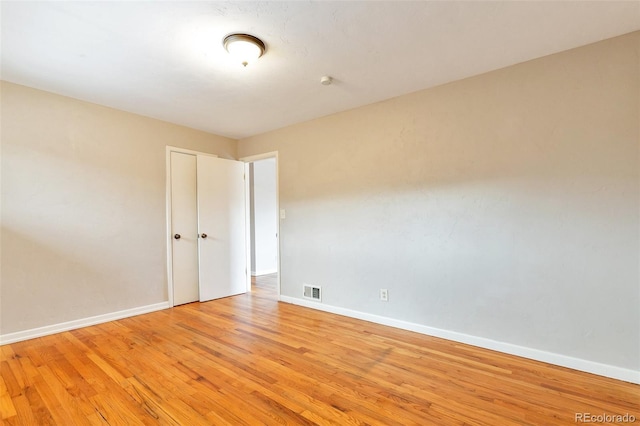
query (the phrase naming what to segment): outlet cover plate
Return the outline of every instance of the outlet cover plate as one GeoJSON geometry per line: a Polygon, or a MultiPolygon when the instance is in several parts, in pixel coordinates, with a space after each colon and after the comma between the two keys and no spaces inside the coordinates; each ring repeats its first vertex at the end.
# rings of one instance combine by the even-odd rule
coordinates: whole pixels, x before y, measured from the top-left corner
{"type": "Polygon", "coordinates": [[[383,301],[388,301],[388,290],[386,289],[380,289],[380,300],[383,301]]]}

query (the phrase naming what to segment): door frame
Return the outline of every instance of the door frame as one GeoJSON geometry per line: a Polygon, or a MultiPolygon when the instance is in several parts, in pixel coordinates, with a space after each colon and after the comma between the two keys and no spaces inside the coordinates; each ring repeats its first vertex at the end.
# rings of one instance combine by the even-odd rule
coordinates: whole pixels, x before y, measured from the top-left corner
{"type": "MultiPolygon", "coordinates": [[[[281,300],[281,258],[280,235],[280,213],[279,190],[279,162],[278,151],[274,151],[265,153],[242,157],[238,160],[245,163],[245,194],[247,207],[249,207],[250,193],[249,167],[251,163],[262,160],[275,158],[275,174],[276,188],[275,192],[276,202],[276,224],[277,242],[276,246],[277,254],[277,260],[276,264],[277,270],[277,299],[281,300]]],[[[251,265],[251,231],[250,208],[246,208],[246,225],[247,269],[247,291],[251,291],[251,274],[249,270],[251,265]]]]}
{"type": "Polygon", "coordinates": [[[175,152],[184,154],[217,157],[219,155],[166,145],[165,156],[165,168],[166,208],[166,245],[167,267],[167,278],[168,302],[170,307],[174,307],[174,299],[173,266],[172,237],[172,212],[171,185],[171,153],[175,152]]]}

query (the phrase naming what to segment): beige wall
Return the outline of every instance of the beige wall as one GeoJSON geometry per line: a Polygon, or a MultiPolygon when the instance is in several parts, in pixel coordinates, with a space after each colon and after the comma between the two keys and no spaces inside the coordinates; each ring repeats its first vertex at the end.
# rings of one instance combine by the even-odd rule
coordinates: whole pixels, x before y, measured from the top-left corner
{"type": "MultiPolygon", "coordinates": [[[[468,79],[241,140],[238,148],[240,157],[271,151],[279,151],[280,207],[286,209],[286,219],[281,222],[282,295],[301,299],[303,283],[323,286],[323,304],[498,341],[631,370],[640,370],[639,207],[639,32],[620,37],[468,79]],[[379,301],[380,288],[389,289],[389,302],[379,301]]],[[[338,84],[328,90],[343,90],[338,84]]]]}
{"type": "Polygon", "coordinates": [[[0,335],[167,301],[165,198],[165,146],[170,145],[217,154],[224,158],[236,158],[236,141],[160,121],[4,82],[1,86],[1,114],[2,230],[1,239],[2,261],[0,299],[0,335]]]}

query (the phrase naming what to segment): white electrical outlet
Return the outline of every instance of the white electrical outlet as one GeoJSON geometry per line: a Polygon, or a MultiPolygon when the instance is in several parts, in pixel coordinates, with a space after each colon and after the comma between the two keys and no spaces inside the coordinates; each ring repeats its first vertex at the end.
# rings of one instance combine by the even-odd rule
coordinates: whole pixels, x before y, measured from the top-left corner
{"type": "Polygon", "coordinates": [[[386,289],[380,289],[380,300],[383,301],[388,301],[388,290],[386,289]]]}

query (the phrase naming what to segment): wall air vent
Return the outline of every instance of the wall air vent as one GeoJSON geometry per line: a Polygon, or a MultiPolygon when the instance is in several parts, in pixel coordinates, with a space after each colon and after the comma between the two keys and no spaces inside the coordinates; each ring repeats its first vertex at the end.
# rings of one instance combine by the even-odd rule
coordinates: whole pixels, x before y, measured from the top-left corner
{"type": "Polygon", "coordinates": [[[303,286],[303,297],[309,299],[320,301],[321,301],[321,288],[317,286],[313,286],[305,284],[303,286]]]}

